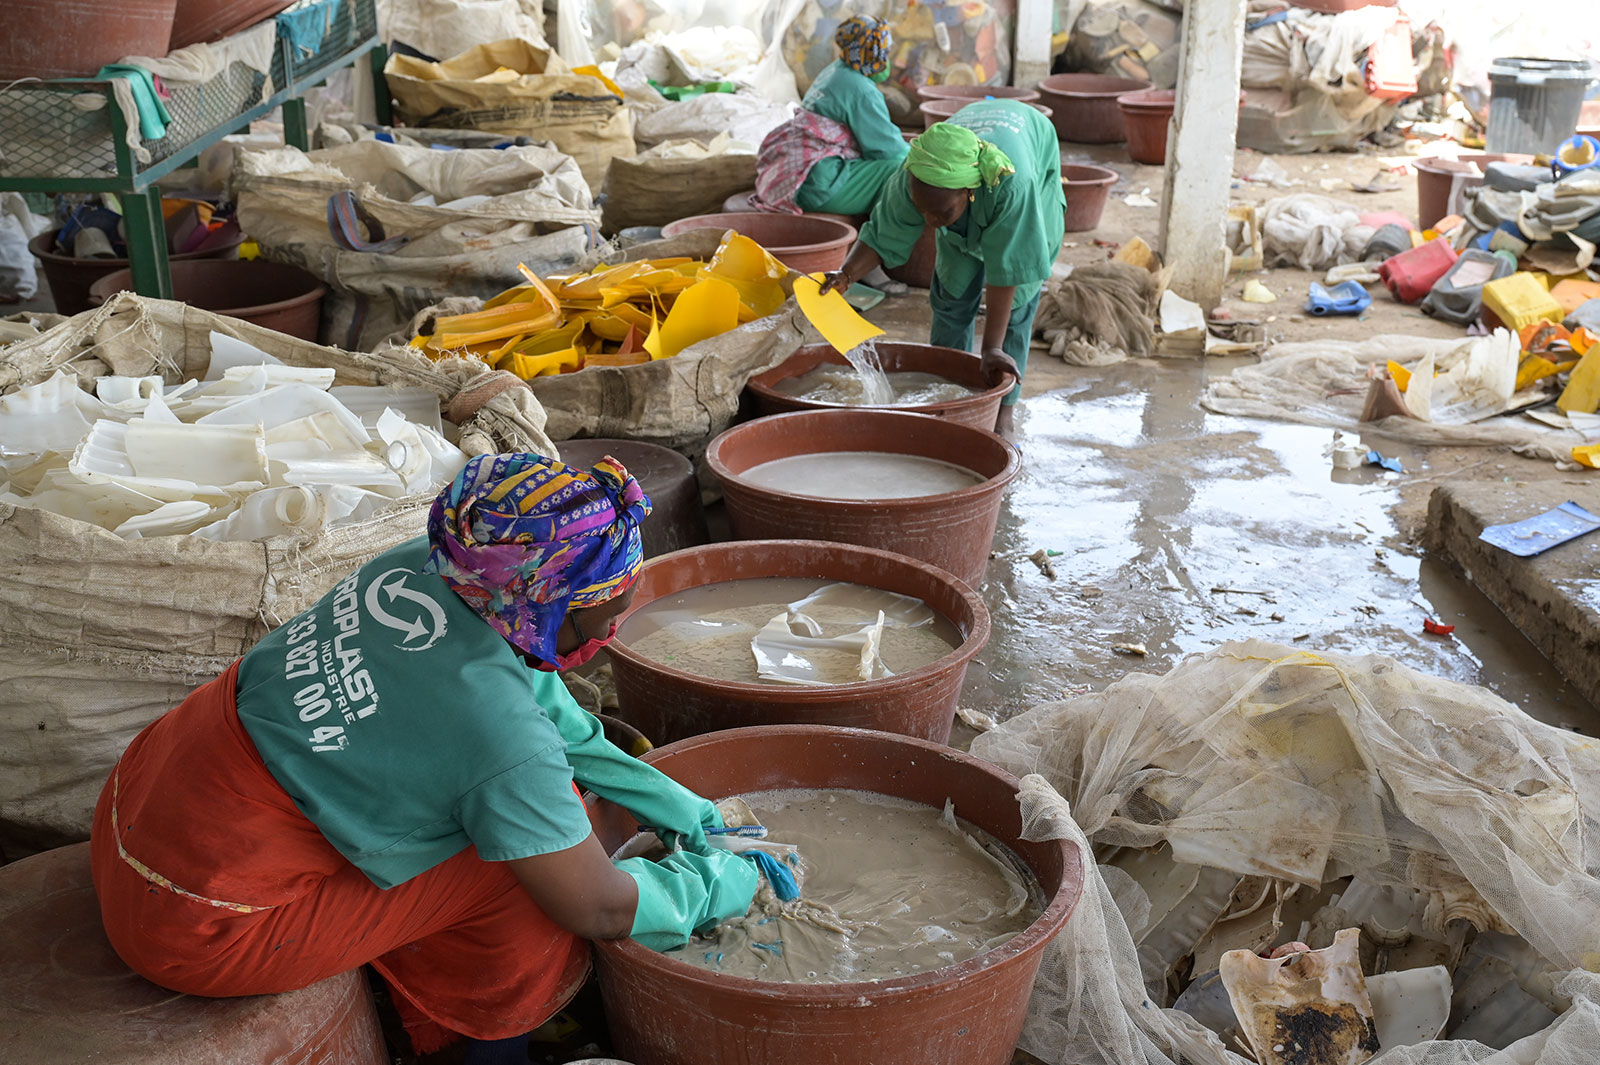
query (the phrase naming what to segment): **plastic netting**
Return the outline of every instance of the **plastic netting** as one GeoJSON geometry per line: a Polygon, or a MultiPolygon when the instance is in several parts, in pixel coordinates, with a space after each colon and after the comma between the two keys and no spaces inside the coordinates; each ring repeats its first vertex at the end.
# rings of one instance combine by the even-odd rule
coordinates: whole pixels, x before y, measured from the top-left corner
{"type": "Polygon", "coordinates": [[[1511,1020],[1484,1036],[1504,1050],[1460,1038],[1383,1051],[1384,1065],[1579,1065],[1600,1049],[1600,867],[1591,818],[1600,796],[1600,752],[1589,738],[1540,724],[1486,690],[1424,675],[1381,656],[1322,655],[1248,641],[1190,659],[1166,676],[1134,674],[1102,692],[1034,709],[977,738],[972,752],[1026,778],[1022,794],[1027,838],[1093,840],[1100,865],[1087,880],[1083,901],[1041,966],[1022,1046],[1051,1064],[1237,1065],[1246,1061],[1190,1016],[1169,1007],[1187,976],[1206,971],[1199,955],[1235,947],[1254,949],[1300,937],[1322,947],[1340,925],[1361,923],[1362,897],[1400,903],[1407,946],[1379,955],[1391,970],[1438,962],[1455,964],[1457,1003],[1447,1035],[1492,991],[1520,1004],[1512,1022],[1534,1018],[1540,1031],[1510,1043],[1511,1020]],[[1475,970],[1488,982],[1474,991],[1475,970]]]}

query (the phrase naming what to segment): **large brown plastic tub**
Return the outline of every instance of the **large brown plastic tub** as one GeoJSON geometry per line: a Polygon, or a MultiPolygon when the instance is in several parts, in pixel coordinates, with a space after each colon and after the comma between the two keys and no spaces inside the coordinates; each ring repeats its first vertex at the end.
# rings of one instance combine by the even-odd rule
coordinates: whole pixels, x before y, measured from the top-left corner
{"type": "Polygon", "coordinates": [[[840,269],[856,236],[856,229],[847,223],[819,215],[794,215],[758,212],[743,212],[694,216],[677,220],[661,228],[663,237],[671,238],[696,229],[734,230],[754,240],[785,265],[800,273],[828,272],[840,269]]]}
{"type": "MultiPolygon", "coordinates": [[[[701,969],[626,939],[597,942],[597,970],[617,1051],[629,1060],[657,1065],[840,1065],[1004,1065],[1012,1059],[1045,946],[1064,928],[1082,894],[1085,855],[1067,841],[1023,841],[1017,780],[998,768],[950,748],[897,736],[851,729],[789,726],[741,729],[691,739],[649,753],[644,759],[698,793],[714,798],[788,788],[837,788],[867,790],[940,808],[950,799],[958,816],[1004,843],[1031,869],[1048,902],[1038,919],[1004,945],[954,965],[891,980],[813,985],[747,979],[701,969]]],[[[613,853],[635,833],[635,818],[610,803],[598,802],[591,815],[600,841],[613,853]]]]}
{"type": "MultiPolygon", "coordinates": [[[[955,423],[985,430],[994,427],[1001,402],[1015,384],[1009,374],[1001,384],[988,388],[984,383],[980,358],[966,351],[927,344],[878,340],[875,346],[885,372],[922,372],[935,374],[977,391],[973,395],[948,401],[893,408],[941,418],[955,423]]],[[[848,366],[848,360],[829,344],[821,343],[803,346],[780,365],[751,379],[748,386],[758,414],[764,416],[802,410],[863,409],[803,399],[777,390],[778,383],[806,374],[825,364],[848,366]]]]}
{"type": "Polygon", "coordinates": [[[1146,80],[1091,73],[1069,73],[1049,76],[1038,83],[1042,101],[1052,109],[1059,140],[1080,143],[1114,143],[1127,139],[1123,117],[1117,106],[1118,97],[1127,93],[1150,89],[1153,84],[1146,80]]]}
{"type": "MultiPolygon", "coordinates": [[[[937,123],[948,119],[967,106],[977,101],[972,99],[960,98],[937,98],[930,100],[925,100],[918,105],[926,128],[930,128],[937,123]]],[[[1052,109],[1042,104],[1020,100],[1037,110],[1048,119],[1053,119],[1052,109]]]]}
{"type": "Polygon", "coordinates": [[[958,85],[926,85],[918,88],[916,94],[919,100],[953,99],[968,102],[989,98],[1014,99],[1024,102],[1037,102],[1040,98],[1039,92],[1033,89],[1011,86],[958,85]]]}
{"type": "MultiPolygon", "coordinates": [[[[90,293],[93,285],[105,276],[130,269],[130,260],[123,258],[95,258],[81,259],[55,251],[57,229],[52,229],[33,238],[28,243],[29,250],[40,262],[57,312],[70,316],[89,310],[93,305],[90,293]]],[[[193,260],[234,259],[245,238],[242,233],[236,233],[233,238],[219,247],[204,251],[173,254],[168,257],[172,264],[193,260]]]]}
{"type": "Polygon", "coordinates": [[[1417,159],[1415,164],[1417,175],[1418,224],[1425,231],[1450,213],[1450,203],[1457,189],[1470,189],[1483,185],[1486,167],[1491,163],[1502,162],[1518,165],[1532,165],[1534,156],[1523,154],[1466,153],[1454,160],[1439,158],[1417,159]]]}
{"type": "MultiPolygon", "coordinates": [[[[261,260],[189,261],[170,263],[174,299],[202,309],[244,320],[268,329],[314,342],[318,339],[321,305],[328,288],[312,275],[293,266],[261,260]]],[[[115,292],[133,290],[131,270],[120,270],[96,281],[90,288],[90,303],[98,305],[115,292]]]]}
{"type": "Polygon", "coordinates": [[[707,464],[721,482],[732,533],[739,539],[804,538],[849,543],[895,551],[928,562],[977,588],[985,572],[1005,488],[1021,469],[1018,449],[995,433],[920,414],[857,408],[786,413],[735,426],[713,440],[707,451],[707,464]],[[985,479],[969,488],[930,496],[881,500],[838,500],[798,495],[755,485],[743,479],[742,473],[761,463],[790,456],[833,451],[882,451],[933,458],[971,469],[985,479]]]}
{"type": "Polygon", "coordinates": [[[657,744],[724,729],[771,724],[824,724],[873,729],[942,742],[948,740],[967,667],[989,638],[990,618],[980,596],[948,574],[900,554],[802,539],[711,544],[655,558],[642,567],[629,613],[657,599],[713,583],[753,578],[803,577],[861,584],[921,599],[954,625],[963,642],[948,654],[922,668],[882,680],[827,686],[726,682],[686,673],[637,655],[619,638],[608,645],[622,716],[657,744]]]}
{"type": "Polygon", "coordinates": [[[1093,165],[1063,163],[1061,167],[1063,190],[1066,197],[1065,228],[1067,232],[1092,231],[1098,227],[1112,187],[1120,179],[1120,175],[1110,168],[1093,165]]]}

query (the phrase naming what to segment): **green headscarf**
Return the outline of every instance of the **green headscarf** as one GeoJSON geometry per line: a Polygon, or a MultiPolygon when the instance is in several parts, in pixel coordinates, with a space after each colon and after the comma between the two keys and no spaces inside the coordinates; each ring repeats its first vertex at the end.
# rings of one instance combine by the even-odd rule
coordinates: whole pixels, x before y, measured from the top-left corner
{"type": "Polygon", "coordinates": [[[1014,173],[1015,169],[1009,158],[995,145],[981,139],[970,129],[942,120],[911,142],[905,165],[913,176],[932,186],[949,189],[970,189],[982,186],[992,188],[1005,176],[1014,173]]]}

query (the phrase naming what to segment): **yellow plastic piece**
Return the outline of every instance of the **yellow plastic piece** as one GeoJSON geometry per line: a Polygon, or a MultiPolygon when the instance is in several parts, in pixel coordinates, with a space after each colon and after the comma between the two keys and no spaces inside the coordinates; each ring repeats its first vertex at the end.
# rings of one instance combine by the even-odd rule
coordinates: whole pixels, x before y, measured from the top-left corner
{"type": "Polygon", "coordinates": [[[625,98],[625,94],[618,84],[603,74],[597,65],[586,65],[572,68],[572,74],[592,77],[602,82],[608,90],[619,98],[625,98]]]}
{"type": "Polygon", "coordinates": [[[571,347],[554,352],[532,356],[514,352],[508,355],[503,367],[525,380],[577,370],[582,365],[583,353],[571,347]]]}
{"type": "Polygon", "coordinates": [[[1542,356],[1529,354],[1525,356],[1520,362],[1514,391],[1520,391],[1543,379],[1553,376],[1558,372],[1557,365],[1542,356]]]}
{"type": "Polygon", "coordinates": [[[533,336],[515,347],[516,353],[527,356],[539,356],[574,347],[577,338],[583,331],[586,324],[582,321],[576,321],[533,336]]]}
{"type": "Polygon", "coordinates": [[[713,277],[694,283],[677,298],[665,321],[645,342],[645,348],[654,359],[669,358],[696,343],[732,330],[738,325],[739,293],[731,284],[713,277]]]}
{"type": "Polygon", "coordinates": [[[1572,332],[1569,343],[1575,353],[1580,356],[1584,356],[1595,342],[1595,338],[1583,326],[1572,332]]]}
{"type": "Polygon", "coordinates": [[[1527,272],[1519,272],[1483,285],[1483,307],[1495,315],[1506,328],[1517,332],[1532,323],[1542,320],[1560,322],[1564,315],[1561,306],[1539,280],[1527,272]]]}
{"type": "Polygon", "coordinates": [[[819,285],[824,275],[814,274],[796,278],[793,287],[798,305],[810,323],[835,350],[844,353],[883,334],[883,330],[860,317],[838,292],[821,293],[819,285]]]}
{"type": "Polygon", "coordinates": [[[1565,413],[1594,413],[1600,406],[1600,345],[1592,345],[1572,371],[1567,385],[1557,401],[1558,408],[1565,413]]]}
{"type": "Polygon", "coordinates": [[[1572,452],[1572,459],[1584,467],[1600,469],[1600,444],[1591,444],[1573,447],[1572,452]]]}
{"type": "Polygon", "coordinates": [[[1388,360],[1387,368],[1399,391],[1403,393],[1408,389],[1412,373],[1393,360],[1388,360]]]}

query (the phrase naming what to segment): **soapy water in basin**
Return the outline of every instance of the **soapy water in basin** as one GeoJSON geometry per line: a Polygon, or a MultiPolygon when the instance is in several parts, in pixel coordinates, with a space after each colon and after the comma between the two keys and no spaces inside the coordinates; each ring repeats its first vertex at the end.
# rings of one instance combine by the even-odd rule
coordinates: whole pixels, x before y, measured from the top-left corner
{"type": "Polygon", "coordinates": [[[798,376],[778,382],[773,388],[780,393],[811,402],[852,406],[885,405],[899,407],[928,405],[965,398],[974,394],[973,390],[942,376],[922,371],[897,371],[884,373],[891,398],[886,405],[869,398],[861,375],[855,370],[835,365],[824,365],[798,376]]]}
{"type": "Polygon", "coordinates": [[[756,578],[703,585],[652,601],[630,615],[620,627],[616,639],[643,657],[681,671],[716,680],[821,685],[877,680],[918,669],[950,653],[963,640],[954,625],[920,600],[863,585],[822,581],[812,578],[756,578]]]}
{"type": "Polygon", "coordinates": [[[739,474],[741,480],[760,487],[808,497],[848,500],[884,500],[942,495],[980,484],[985,478],[965,467],[924,456],[872,451],[828,451],[788,456],[753,466],[739,474]]]}
{"type": "Polygon", "coordinates": [[[1015,855],[981,830],[960,821],[948,803],[943,811],[911,801],[860,791],[807,789],[741,795],[773,841],[798,847],[801,898],[781,903],[764,881],[748,914],[724,923],[670,956],[704,968],[748,978],[799,983],[830,983],[892,979],[958,963],[1003,944],[1036,920],[1045,903],[1035,878],[1015,855]]]}

